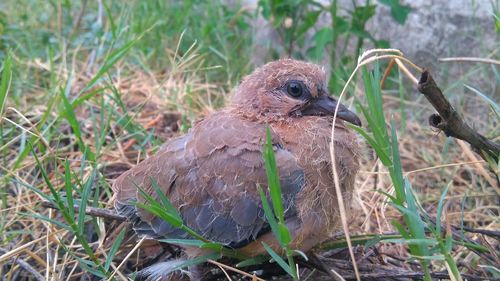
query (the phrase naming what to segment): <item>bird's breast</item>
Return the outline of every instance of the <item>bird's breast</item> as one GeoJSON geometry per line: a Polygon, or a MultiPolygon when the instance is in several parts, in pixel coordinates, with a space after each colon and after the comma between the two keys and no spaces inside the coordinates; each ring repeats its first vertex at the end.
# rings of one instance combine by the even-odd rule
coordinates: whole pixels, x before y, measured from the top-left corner
{"type": "MultiPolygon", "coordinates": [[[[330,232],[338,221],[338,207],[332,172],[332,161],[330,152],[331,132],[332,126],[331,119],[311,116],[298,118],[296,122],[278,125],[273,127],[283,141],[285,148],[291,151],[297,158],[298,163],[305,171],[305,185],[297,197],[298,213],[302,220],[316,225],[315,229],[321,229],[325,232],[330,232]]],[[[358,169],[358,144],[356,135],[350,131],[342,124],[336,124],[335,140],[334,140],[336,164],[344,199],[348,203],[353,189],[354,179],[358,169]]]]}

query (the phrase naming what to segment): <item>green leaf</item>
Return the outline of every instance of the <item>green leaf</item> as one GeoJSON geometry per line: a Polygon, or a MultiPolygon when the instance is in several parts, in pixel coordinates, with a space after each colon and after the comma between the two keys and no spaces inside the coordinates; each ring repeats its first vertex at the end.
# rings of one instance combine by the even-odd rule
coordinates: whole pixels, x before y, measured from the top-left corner
{"type": "Polygon", "coordinates": [[[262,264],[264,262],[268,260],[268,256],[263,255],[259,255],[257,256],[252,258],[246,259],[236,264],[237,265],[235,266],[240,268],[249,266],[262,264]]]}
{"type": "Polygon", "coordinates": [[[376,6],[374,5],[367,5],[365,6],[359,6],[355,7],[354,11],[351,12],[352,16],[351,28],[351,32],[358,35],[361,35],[362,38],[367,36],[362,36],[362,34],[366,34],[369,35],[369,34],[365,29],[365,25],[368,20],[375,15],[375,10],[376,6]]]}
{"type": "Polygon", "coordinates": [[[289,265],[285,262],[281,256],[276,253],[273,249],[264,242],[262,242],[262,244],[271,257],[276,261],[281,268],[291,276],[295,276],[294,275],[289,265]]]}
{"type": "Polygon", "coordinates": [[[85,224],[86,210],[86,209],[90,194],[94,184],[94,181],[97,171],[96,167],[95,169],[94,167],[90,176],[87,180],[84,186],[81,194],[81,198],[79,207],[78,220],[78,225],[77,223],[79,234],[83,234],[85,224]]]}
{"type": "Polygon", "coordinates": [[[281,241],[283,245],[288,245],[291,241],[291,236],[289,231],[287,227],[284,223],[285,222],[279,222],[278,224],[279,228],[280,236],[279,236],[281,241]]]}
{"type": "Polygon", "coordinates": [[[154,178],[150,177],[149,178],[153,188],[160,199],[163,206],[166,210],[169,213],[180,221],[182,221],[182,219],[176,208],[174,207],[170,201],[166,196],[161,190],[157,182],[154,178]]]}
{"type": "Polygon", "coordinates": [[[400,24],[404,24],[406,20],[408,15],[411,11],[411,9],[409,6],[405,6],[400,4],[399,0],[379,0],[379,2],[390,7],[391,11],[391,15],[395,21],[399,23],[400,24]]]}
{"type": "Polygon", "coordinates": [[[381,236],[379,235],[375,235],[373,238],[367,241],[366,242],[364,246],[365,251],[366,250],[371,247],[376,245],[377,244],[381,241],[381,236]]]}
{"type": "Polygon", "coordinates": [[[125,235],[126,231],[126,230],[124,227],[116,237],[106,259],[104,266],[105,269],[108,270],[113,260],[115,255],[118,250],[121,243],[125,235]]]}
{"type": "Polygon", "coordinates": [[[404,183],[402,173],[402,168],[399,151],[397,134],[396,131],[396,127],[395,123],[393,119],[391,119],[391,139],[392,155],[392,159],[393,165],[391,173],[391,178],[392,178],[396,194],[396,198],[399,200],[398,204],[401,205],[405,200],[405,196],[404,183]]]}
{"type": "Polygon", "coordinates": [[[93,87],[106,72],[117,62],[129,51],[132,47],[142,36],[142,35],[137,38],[128,42],[121,47],[115,50],[106,57],[103,64],[96,74],[80,92],[81,93],[86,91],[93,87]]]}
{"type": "Polygon", "coordinates": [[[444,205],[444,201],[448,190],[450,185],[453,183],[451,182],[450,181],[443,191],[440,197],[438,204],[437,212],[436,217],[436,231],[437,235],[441,235],[441,222],[442,210],[444,205]]]}
{"type": "Polygon", "coordinates": [[[166,212],[165,211],[161,206],[151,204],[151,202],[148,202],[152,205],[149,205],[141,203],[136,203],[136,205],[140,208],[145,210],[161,218],[165,221],[167,222],[174,227],[179,228],[183,225],[183,221],[178,219],[177,216],[171,214],[166,212]]]}
{"type": "Polygon", "coordinates": [[[1,118],[3,115],[3,111],[11,83],[12,76],[12,72],[11,68],[12,64],[12,59],[9,52],[8,54],[7,52],[7,56],[5,60],[4,59],[2,74],[0,84],[0,121],[1,123],[1,118]]]}
{"type": "Polygon", "coordinates": [[[66,198],[67,206],[69,213],[71,217],[74,217],[74,208],[73,191],[73,187],[71,179],[71,172],[68,159],[67,158],[64,164],[64,184],[66,192],[66,198]]]}
{"type": "Polygon", "coordinates": [[[186,239],[159,239],[158,241],[167,243],[172,244],[182,245],[196,247],[210,249],[214,250],[219,251],[224,247],[222,244],[209,242],[209,243],[200,240],[186,239]]]}
{"type": "Polygon", "coordinates": [[[72,231],[71,227],[66,224],[62,223],[62,222],[48,217],[40,214],[28,213],[24,213],[22,212],[19,214],[23,215],[46,221],[59,227],[66,230],[71,232],[72,231]]]}
{"type": "Polygon", "coordinates": [[[437,241],[433,239],[387,239],[380,242],[386,243],[390,243],[407,244],[417,245],[424,246],[433,246],[438,244],[438,241],[437,241]]]}
{"type": "Polygon", "coordinates": [[[333,38],[333,31],[331,28],[325,27],[316,32],[313,37],[312,39],[314,42],[314,46],[308,50],[308,54],[312,57],[313,60],[318,61],[322,58],[325,51],[326,46],[332,42],[333,38]]]}
{"type": "Polygon", "coordinates": [[[370,145],[375,151],[381,162],[386,166],[388,166],[392,164],[392,162],[389,157],[385,152],[371,136],[362,128],[349,123],[345,123],[349,128],[354,130],[363,136],[363,137],[370,145]]]}
{"type": "Polygon", "coordinates": [[[79,124],[75,114],[74,109],[71,103],[70,103],[66,94],[70,92],[72,77],[70,77],[67,82],[64,90],[59,92],[62,99],[64,107],[64,116],[72,128],[73,132],[77,139],[78,145],[80,150],[86,152],[86,156],[92,161],[94,161],[95,157],[89,149],[88,151],[85,144],[83,141],[79,124]]]}
{"type": "Polygon", "coordinates": [[[280,236],[280,232],[278,224],[274,214],[269,204],[266,196],[264,192],[260,186],[259,185],[258,189],[264,212],[267,220],[270,226],[273,233],[279,242],[282,243],[282,240],[280,236]]]}
{"type": "Polygon", "coordinates": [[[284,212],[281,195],[280,178],[276,163],[273,147],[270,129],[267,126],[266,131],[266,142],[263,151],[263,155],[269,188],[269,191],[271,198],[275,215],[278,219],[278,221],[283,222],[284,220],[284,212]]]}
{"type": "Polygon", "coordinates": [[[391,220],[391,223],[405,239],[410,239],[410,234],[408,232],[401,223],[396,220],[391,220]]]}
{"type": "Polygon", "coordinates": [[[471,91],[479,96],[488,103],[496,114],[498,116],[500,113],[500,106],[492,99],[477,89],[473,87],[466,84],[464,84],[465,87],[471,91]]]}
{"type": "Polygon", "coordinates": [[[320,16],[321,11],[316,11],[312,10],[307,12],[303,19],[303,21],[300,25],[297,30],[297,36],[300,36],[307,32],[308,30],[316,24],[319,14],[320,16]]]}

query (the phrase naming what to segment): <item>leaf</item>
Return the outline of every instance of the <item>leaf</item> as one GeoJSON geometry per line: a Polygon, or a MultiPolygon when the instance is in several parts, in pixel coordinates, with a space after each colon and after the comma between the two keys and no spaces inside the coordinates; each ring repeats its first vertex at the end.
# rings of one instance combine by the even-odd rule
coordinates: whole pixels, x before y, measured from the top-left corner
{"type": "Polygon", "coordinates": [[[80,205],[79,204],[78,222],[77,227],[78,225],[78,230],[80,234],[83,234],[85,224],[84,223],[86,215],[86,209],[89,196],[94,184],[94,181],[97,171],[96,167],[95,169],[94,167],[90,176],[87,180],[84,186],[82,191],[80,205]]]}
{"type": "Polygon", "coordinates": [[[473,87],[466,84],[464,84],[465,87],[471,91],[479,96],[488,103],[496,114],[498,116],[500,113],[500,106],[492,99],[477,89],[473,87]]]}
{"type": "Polygon", "coordinates": [[[96,74],[80,92],[80,93],[84,92],[93,87],[104,74],[117,62],[126,54],[137,41],[141,38],[143,34],[136,38],[128,42],[108,55],[105,59],[104,63],[101,67],[96,74]]]}
{"type": "Polygon", "coordinates": [[[236,264],[237,265],[235,266],[240,268],[255,265],[261,264],[266,261],[268,260],[268,256],[262,255],[260,255],[255,257],[247,259],[246,259],[236,264]]]}
{"type": "Polygon", "coordinates": [[[273,206],[274,212],[279,221],[282,222],[284,221],[284,212],[281,195],[280,178],[276,163],[273,147],[271,135],[269,127],[266,127],[266,142],[264,146],[263,155],[269,188],[269,191],[271,198],[273,206]]]}
{"type": "Polygon", "coordinates": [[[401,162],[398,145],[398,141],[394,119],[391,119],[391,138],[392,156],[393,168],[392,166],[391,176],[394,186],[396,194],[396,198],[398,199],[398,204],[401,205],[405,200],[406,195],[405,193],[403,176],[402,175],[402,167],[401,162]]]}
{"type": "Polygon", "coordinates": [[[170,201],[166,196],[161,190],[157,182],[154,178],[150,177],[149,177],[151,184],[159,198],[160,198],[161,202],[168,213],[175,217],[180,221],[182,221],[182,219],[176,208],[174,207],[170,201]]]}
{"type": "Polygon", "coordinates": [[[297,30],[297,36],[300,36],[307,32],[308,30],[316,24],[319,14],[320,16],[321,11],[310,11],[308,12],[307,12],[304,18],[302,23],[297,30]]]}
{"type": "Polygon", "coordinates": [[[315,43],[313,47],[308,50],[309,55],[311,56],[313,60],[318,61],[323,57],[323,53],[325,52],[326,45],[332,42],[333,38],[333,30],[330,28],[326,27],[321,29],[315,33],[312,39],[315,43]]]}
{"type": "Polygon", "coordinates": [[[362,128],[349,123],[345,123],[349,128],[354,130],[356,131],[363,136],[363,137],[370,145],[375,151],[377,155],[385,166],[388,166],[392,164],[392,162],[389,157],[385,152],[371,136],[362,128]]]}
{"type": "Polygon", "coordinates": [[[365,30],[365,25],[368,20],[375,15],[375,10],[376,6],[374,5],[367,5],[365,6],[359,6],[355,7],[354,11],[351,12],[352,16],[351,28],[351,32],[361,37],[367,37],[371,35],[365,30]]]}
{"type": "Polygon", "coordinates": [[[220,251],[224,246],[221,244],[209,242],[208,243],[200,240],[188,239],[159,239],[158,241],[167,243],[172,244],[182,245],[210,249],[218,251],[220,251]]]}
{"type": "Polygon", "coordinates": [[[31,213],[22,213],[22,212],[19,214],[23,215],[46,221],[59,227],[66,230],[71,232],[72,230],[69,226],[59,221],[48,217],[43,215],[31,213]]]}
{"type": "Polygon", "coordinates": [[[126,230],[124,227],[116,237],[106,259],[104,266],[105,269],[108,270],[119,247],[125,235],[126,231],[126,230]]]}
{"type": "Polygon", "coordinates": [[[69,161],[67,158],[64,164],[64,184],[66,192],[66,198],[67,206],[69,213],[71,217],[74,217],[74,209],[73,190],[73,186],[71,180],[71,171],[69,165],[69,161]]]}
{"type": "Polygon", "coordinates": [[[278,224],[279,228],[280,236],[279,236],[283,245],[288,245],[291,241],[291,236],[289,231],[287,227],[284,223],[285,222],[279,222],[278,224]]]}
{"type": "Polygon", "coordinates": [[[447,186],[446,186],[441,195],[439,200],[438,205],[436,217],[436,233],[439,235],[441,235],[441,221],[442,211],[444,203],[445,198],[450,185],[452,184],[451,180],[447,186]]]}
{"type": "Polygon", "coordinates": [[[258,3],[258,7],[262,8],[261,9],[261,13],[263,17],[267,20],[269,20],[271,15],[271,7],[270,0],[259,0],[258,3]]]}
{"type": "Polygon", "coordinates": [[[397,0],[379,0],[379,2],[390,7],[391,11],[391,15],[395,21],[402,25],[403,24],[404,24],[406,20],[408,15],[411,11],[411,7],[409,6],[401,5],[401,3],[397,0]]]}
{"type": "Polygon", "coordinates": [[[387,240],[382,240],[381,242],[385,243],[389,243],[408,244],[425,246],[433,246],[438,244],[438,242],[436,240],[432,239],[385,239],[387,240]]]}
{"type": "Polygon", "coordinates": [[[67,82],[65,87],[63,91],[60,91],[60,95],[62,99],[64,107],[64,113],[63,115],[66,119],[72,128],[73,132],[77,139],[79,150],[86,152],[86,154],[91,161],[95,160],[95,156],[90,151],[86,149],[86,145],[83,141],[79,124],[74,111],[74,108],[68,99],[67,94],[70,90],[70,86],[72,81],[72,77],[70,77],[67,82]]]}
{"type": "Polygon", "coordinates": [[[12,76],[12,72],[11,68],[12,64],[12,59],[9,53],[8,52],[6,59],[4,60],[2,74],[0,84],[0,121],[2,116],[4,107],[11,83],[12,76]]]}
{"type": "Polygon", "coordinates": [[[283,259],[280,255],[279,255],[269,246],[264,242],[262,242],[262,244],[265,249],[270,255],[278,264],[284,270],[291,276],[294,276],[290,267],[283,259]]]}
{"type": "Polygon", "coordinates": [[[141,208],[161,218],[165,221],[169,223],[171,225],[176,228],[181,228],[182,224],[183,226],[183,221],[178,219],[176,216],[166,212],[165,211],[161,206],[155,205],[154,205],[150,202],[148,202],[152,205],[149,205],[141,203],[136,203],[137,207],[141,208]]]}
{"type": "Polygon", "coordinates": [[[282,241],[280,237],[280,233],[277,221],[276,220],[275,216],[271,209],[266,196],[264,192],[260,186],[259,185],[258,189],[264,212],[267,220],[270,226],[273,233],[281,244],[282,241]]]}
{"type": "Polygon", "coordinates": [[[376,235],[371,239],[367,241],[366,242],[364,246],[365,251],[369,248],[376,245],[377,244],[381,241],[381,236],[377,234],[378,235],[376,235]]]}

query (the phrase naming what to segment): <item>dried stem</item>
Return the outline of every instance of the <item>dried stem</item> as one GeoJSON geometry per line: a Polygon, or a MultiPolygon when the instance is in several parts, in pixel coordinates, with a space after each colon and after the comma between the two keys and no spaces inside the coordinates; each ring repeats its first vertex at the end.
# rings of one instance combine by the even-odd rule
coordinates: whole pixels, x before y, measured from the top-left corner
{"type": "MultiPolygon", "coordinates": [[[[120,215],[113,210],[101,208],[90,207],[86,207],[85,213],[92,216],[97,217],[107,218],[107,219],[119,221],[125,221],[126,217],[120,215]]],[[[51,202],[47,201],[43,201],[42,200],[41,205],[46,208],[57,209],[58,211],[59,207],[58,206],[51,202]]],[[[74,210],[78,212],[79,210],[79,206],[75,204],[74,206],[74,210]]]]}
{"type": "Polygon", "coordinates": [[[455,109],[451,105],[435,82],[429,72],[426,69],[421,76],[418,85],[418,89],[427,99],[437,111],[440,114],[434,114],[429,117],[429,124],[433,127],[437,128],[443,131],[446,135],[466,141],[472,146],[474,150],[480,154],[483,159],[488,160],[488,156],[498,162],[500,153],[500,144],[494,142],[489,140],[477,132],[464,122],[455,109]]]}

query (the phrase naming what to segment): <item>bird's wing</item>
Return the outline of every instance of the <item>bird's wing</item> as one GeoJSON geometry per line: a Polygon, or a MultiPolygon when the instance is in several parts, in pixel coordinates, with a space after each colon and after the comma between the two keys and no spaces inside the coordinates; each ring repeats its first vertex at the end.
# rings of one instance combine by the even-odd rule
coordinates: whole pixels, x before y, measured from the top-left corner
{"type": "MultiPolygon", "coordinates": [[[[145,202],[137,191],[137,186],[141,186],[146,192],[154,196],[156,192],[151,187],[151,179],[157,182],[161,189],[179,211],[185,224],[209,240],[235,247],[243,246],[268,229],[257,186],[267,190],[267,181],[262,154],[262,150],[265,139],[265,125],[247,121],[230,115],[218,114],[205,119],[195,125],[187,135],[167,143],[156,155],[149,158],[118,178],[113,187],[117,195],[116,206],[120,212],[135,221],[135,227],[138,232],[158,237],[185,238],[187,234],[173,227],[162,219],[134,206],[134,201],[145,202]]],[[[280,180],[286,217],[294,215],[293,200],[304,184],[304,171],[297,164],[296,157],[280,145],[279,138],[273,134],[273,144],[280,180]]]]}

